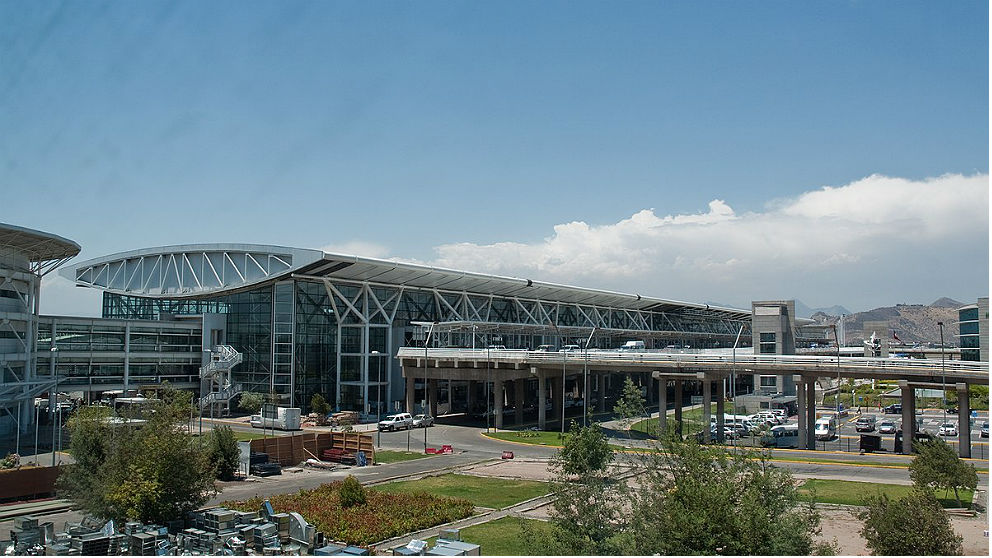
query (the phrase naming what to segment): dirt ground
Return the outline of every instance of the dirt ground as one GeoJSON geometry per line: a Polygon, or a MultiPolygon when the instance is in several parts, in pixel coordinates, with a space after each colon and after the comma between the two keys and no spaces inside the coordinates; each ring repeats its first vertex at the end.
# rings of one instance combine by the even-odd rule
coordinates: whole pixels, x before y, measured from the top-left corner
{"type": "Polygon", "coordinates": [[[543,460],[519,459],[507,460],[496,463],[487,463],[461,470],[464,473],[481,476],[544,481],[550,480],[547,461],[543,460]]]}

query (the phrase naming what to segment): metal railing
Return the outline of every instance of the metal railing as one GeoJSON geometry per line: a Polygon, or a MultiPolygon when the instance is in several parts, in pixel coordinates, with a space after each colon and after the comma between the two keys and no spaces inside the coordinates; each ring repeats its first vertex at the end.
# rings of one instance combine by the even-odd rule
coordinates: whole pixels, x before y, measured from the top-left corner
{"type": "MultiPolygon", "coordinates": [[[[605,367],[630,365],[722,369],[735,366],[739,369],[777,370],[781,372],[816,372],[826,375],[836,375],[839,367],[847,376],[861,372],[936,377],[944,373],[951,377],[988,380],[989,368],[988,362],[956,361],[931,361],[920,359],[853,357],[841,358],[839,364],[837,357],[798,355],[731,355],[668,353],[663,352],[605,351],[601,350],[556,352],[492,349],[428,349],[426,358],[450,361],[463,361],[485,360],[524,364],[561,364],[563,360],[567,363],[605,367]]],[[[412,359],[425,357],[424,348],[400,347],[396,357],[412,359]]]]}

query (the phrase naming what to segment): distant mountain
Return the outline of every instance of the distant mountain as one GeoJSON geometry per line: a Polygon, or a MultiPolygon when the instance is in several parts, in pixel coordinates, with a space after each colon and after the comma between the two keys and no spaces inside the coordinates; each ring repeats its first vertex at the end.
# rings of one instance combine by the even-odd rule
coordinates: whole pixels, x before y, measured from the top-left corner
{"type": "Polygon", "coordinates": [[[953,299],[946,297],[941,297],[929,305],[935,307],[950,308],[957,309],[965,305],[965,304],[957,301],[953,299]]]}
{"type": "Polygon", "coordinates": [[[750,303],[746,305],[734,304],[721,302],[707,301],[704,304],[712,306],[716,306],[725,308],[740,309],[750,310],[751,306],[750,303]]]}
{"type": "MultiPolygon", "coordinates": [[[[932,305],[912,304],[898,304],[894,306],[876,308],[868,311],[853,313],[845,316],[844,323],[845,338],[844,343],[849,346],[858,345],[867,337],[871,335],[870,331],[866,333],[863,326],[866,321],[882,321],[887,323],[889,328],[903,343],[936,343],[940,341],[940,329],[936,322],[944,322],[944,341],[950,346],[956,346],[957,324],[958,316],[957,309],[964,304],[945,297],[939,299],[932,305]]],[[[819,323],[834,324],[840,320],[837,314],[818,312],[811,317],[819,323]]]]}
{"type": "Polygon", "coordinates": [[[842,306],[838,305],[822,308],[811,308],[800,301],[796,299],[795,304],[796,316],[803,318],[810,318],[817,313],[821,313],[833,316],[847,315],[853,313],[842,306]]]}

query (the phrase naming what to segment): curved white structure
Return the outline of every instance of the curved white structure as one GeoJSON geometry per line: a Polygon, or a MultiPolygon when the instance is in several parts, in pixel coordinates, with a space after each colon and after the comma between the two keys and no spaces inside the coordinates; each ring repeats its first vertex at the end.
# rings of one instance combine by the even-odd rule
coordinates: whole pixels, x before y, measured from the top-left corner
{"type": "Polygon", "coordinates": [[[63,270],[59,273],[79,285],[97,288],[117,293],[149,296],[166,295],[172,297],[197,296],[247,287],[291,272],[323,258],[322,251],[270,246],[242,244],[203,244],[199,245],[180,245],[125,252],[87,261],[63,270]]]}

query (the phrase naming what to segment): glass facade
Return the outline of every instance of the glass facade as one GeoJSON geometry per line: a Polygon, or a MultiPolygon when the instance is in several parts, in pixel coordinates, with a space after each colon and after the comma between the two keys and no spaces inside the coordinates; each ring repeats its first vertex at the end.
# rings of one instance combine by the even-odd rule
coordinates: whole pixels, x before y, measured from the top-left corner
{"type": "Polygon", "coordinates": [[[980,346],[980,339],[979,335],[980,331],[979,320],[980,315],[978,306],[975,306],[962,308],[959,312],[959,328],[960,358],[964,361],[981,361],[980,346]]]}
{"type": "Polygon", "coordinates": [[[104,292],[104,318],[141,319],[208,313],[226,314],[226,342],[244,355],[243,363],[233,370],[234,381],[242,384],[245,390],[279,395],[283,403],[309,410],[311,397],[318,393],[339,410],[354,410],[372,415],[389,412],[404,395],[399,366],[392,357],[399,345],[416,346],[421,329],[415,322],[471,322],[539,326],[537,332],[445,332],[435,335],[432,345],[481,348],[493,343],[513,348],[530,348],[559,342],[536,317],[551,316],[559,327],[600,327],[595,343],[602,348],[620,346],[632,333],[602,331],[608,329],[678,332],[669,339],[649,339],[649,346],[660,347],[672,344],[706,347],[721,346],[719,339],[730,339],[722,346],[729,346],[742,322],[718,317],[696,308],[680,308],[665,312],[637,311],[474,294],[318,279],[278,281],[243,292],[183,300],[128,296],[104,292]]]}

